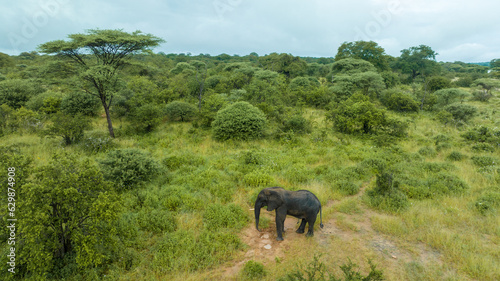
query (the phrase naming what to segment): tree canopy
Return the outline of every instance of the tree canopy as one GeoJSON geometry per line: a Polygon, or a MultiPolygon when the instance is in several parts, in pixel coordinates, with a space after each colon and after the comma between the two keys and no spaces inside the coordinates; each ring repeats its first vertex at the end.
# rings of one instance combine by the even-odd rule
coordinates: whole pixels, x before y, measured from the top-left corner
{"type": "Polygon", "coordinates": [[[81,78],[86,82],[82,86],[87,93],[95,95],[100,99],[106,114],[110,136],[114,137],[113,128],[109,111],[118,78],[116,74],[121,67],[125,64],[125,60],[128,56],[142,52],[147,52],[165,41],[150,34],[144,34],[140,31],[129,33],[119,30],[110,30],[90,29],[84,34],[72,34],[68,35],[69,41],[59,40],[51,41],[40,45],[38,48],[41,53],[52,54],[70,58],[82,68],[81,78]]]}

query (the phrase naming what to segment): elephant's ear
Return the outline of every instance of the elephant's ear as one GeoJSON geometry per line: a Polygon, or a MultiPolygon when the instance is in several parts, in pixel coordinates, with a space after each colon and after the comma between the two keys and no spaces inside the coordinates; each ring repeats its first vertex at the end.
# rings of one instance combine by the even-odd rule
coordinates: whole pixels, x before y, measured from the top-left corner
{"type": "Polygon", "coordinates": [[[268,190],[269,194],[268,199],[268,211],[271,211],[278,208],[282,205],[283,205],[284,201],[281,194],[280,193],[273,190],[268,190]]]}

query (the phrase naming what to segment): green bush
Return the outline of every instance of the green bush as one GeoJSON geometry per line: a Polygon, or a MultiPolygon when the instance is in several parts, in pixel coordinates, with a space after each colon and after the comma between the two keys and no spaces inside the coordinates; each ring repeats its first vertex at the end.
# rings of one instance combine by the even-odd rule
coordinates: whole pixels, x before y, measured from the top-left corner
{"type": "Polygon", "coordinates": [[[456,151],[452,151],[446,158],[449,160],[454,161],[459,161],[463,160],[466,156],[460,152],[456,151]]]}
{"type": "Polygon", "coordinates": [[[431,147],[427,146],[426,146],[419,149],[418,153],[423,156],[428,157],[435,157],[437,153],[435,149],[431,147]]]}
{"type": "Polygon", "coordinates": [[[242,270],[241,274],[242,280],[262,280],[267,274],[263,264],[252,260],[251,260],[247,262],[246,262],[242,270]]]}
{"type": "Polygon", "coordinates": [[[467,122],[474,117],[477,113],[477,108],[473,106],[464,104],[451,104],[444,107],[444,110],[450,113],[453,117],[455,121],[458,121],[467,122]]]}
{"type": "Polygon", "coordinates": [[[382,172],[377,175],[375,188],[367,191],[367,197],[368,195],[370,205],[387,211],[396,212],[404,210],[408,208],[409,204],[408,198],[404,192],[399,188],[400,182],[394,179],[393,174],[386,172],[382,172]]]}
{"type": "Polygon", "coordinates": [[[482,214],[484,215],[488,213],[495,213],[498,209],[500,206],[500,192],[494,191],[487,191],[481,196],[476,200],[475,205],[476,209],[482,214]]]}
{"type": "Polygon", "coordinates": [[[139,225],[142,229],[156,233],[172,232],[176,230],[177,224],[175,216],[168,210],[143,208],[139,213],[137,221],[139,225]]]}
{"type": "Polygon", "coordinates": [[[122,149],[110,151],[105,158],[100,161],[103,173],[106,179],[110,180],[115,183],[118,190],[124,190],[131,189],[137,186],[138,184],[149,180],[156,176],[160,170],[159,166],[155,160],[147,153],[138,149],[128,148],[126,149],[122,149]]]}
{"type": "Polygon", "coordinates": [[[358,193],[360,189],[360,186],[356,184],[351,181],[346,180],[342,180],[335,183],[335,188],[341,192],[342,194],[349,195],[354,195],[358,193]]]}
{"type": "Polygon", "coordinates": [[[165,106],[165,113],[167,117],[168,117],[170,121],[179,121],[183,122],[190,121],[195,117],[197,110],[197,108],[193,105],[189,103],[181,101],[173,101],[165,106]]]}
{"type": "Polygon", "coordinates": [[[203,215],[204,227],[212,231],[218,231],[222,228],[227,228],[240,229],[247,223],[248,219],[245,213],[241,207],[237,205],[233,204],[225,205],[214,203],[207,206],[203,215]]]}
{"type": "Polygon", "coordinates": [[[199,270],[218,265],[228,260],[235,251],[241,249],[243,245],[236,234],[229,233],[224,231],[205,230],[199,235],[195,235],[193,231],[188,231],[183,230],[165,234],[163,238],[158,241],[152,250],[153,255],[152,268],[158,272],[166,272],[182,270],[199,270]]]}
{"type": "Polygon", "coordinates": [[[62,100],[64,99],[64,95],[59,92],[47,91],[31,98],[26,104],[26,108],[36,111],[38,111],[50,114],[50,113],[54,113],[60,110],[62,100]]]}
{"type": "Polygon", "coordinates": [[[460,89],[454,88],[449,88],[447,89],[443,89],[439,90],[434,93],[436,95],[437,99],[437,104],[434,106],[441,107],[457,102],[459,102],[465,98],[468,94],[466,91],[460,89]]]}
{"type": "Polygon", "coordinates": [[[52,120],[52,124],[42,131],[42,136],[53,137],[62,137],[64,145],[70,145],[76,143],[80,141],[84,138],[84,131],[91,128],[91,124],[89,119],[79,114],[72,116],[66,115],[59,112],[53,116],[52,120]]]}
{"type": "Polygon", "coordinates": [[[32,80],[18,79],[8,79],[0,82],[0,104],[6,104],[13,109],[17,109],[23,106],[32,98],[45,91],[42,85],[39,81],[32,80]]]}
{"type": "Polygon", "coordinates": [[[172,170],[176,170],[183,166],[190,166],[197,167],[205,164],[205,159],[203,156],[189,152],[181,152],[165,157],[162,161],[162,162],[168,169],[172,170]]]}
{"type": "Polygon", "coordinates": [[[482,167],[490,166],[499,165],[500,162],[499,161],[497,158],[489,156],[473,156],[472,155],[471,160],[475,166],[482,167]]]}
{"type": "Polygon", "coordinates": [[[244,164],[249,165],[260,165],[264,164],[264,156],[259,152],[254,150],[250,150],[245,152],[244,153],[242,156],[244,164]]]}
{"type": "Polygon", "coordinates": [[[428,82],[428,86],[429,90],[433,92],[443,89],[451,87],[451,82],[448,78],[440,76],[434,76],[430,78],[428,82]]]}
{"type": "Polygon", "coordinates": [[[212,125],[214,138],[218,140],[226,140],[230,139],[245,140],[258,138],[262,136],[266,122],[266,117],[259,109],[246,102],[237,102],[219,111],[212,125]]]}
{"type": "Polygon", "coordinates": [[[294,133],[303,134],[309,133],[312,131],[312,127],[310,121],[306,119],[301,115],[295,115],[289,119],[284,121],[283,128],[282,130],[286,132],[289,131],[293,131],[294,133]]]}
{"type": "Polygon", "coordinates": [[[419,112],[419,104],[410,94],[404,93],[398,90],[386,90],[382,92],[380,100],[388,109],[399,112],[419,112]]]}
{"type": "Polygon", "coordinates": [[[309,263],[306,268],[301,267],[293,271],[278,279],[280,281],[321,281],[325,280],[336,281],[380,281],[384,280],[383,271],[376,269],[376,265],[370,260],[368,260],[370,267],[370,272],[365,276],[363,275],[357,270],[358,266],[349,259],[347,263],[340,266],[344,279],[338,278],[332,273],[327,271],[326,265],[319,260],[319,256],[315,255],[312,262],[309,263]]]}
{"type": "Polygon", "coordinates": [[[272,184],[275,182],[274,178],[270,175],[264,170],[262,169],[258,169],[260,170],[255,170],[250,173],[246,174],[243,179],[243,182],[247,185],[256,187],[259,186],[267,186],[272,184]]]}
{"type": "Polygon", "coordinates": [[[162,114],[162,110],[158,105],[152,104],[145,104],[134,110],[133,114],[129,115],[129,119],[137,132],[147,133],[153,131],[161,122],[162,114]]]}
{"type": "Polygon", "coordinates": [[[87,152],[92,153],[99,153],[107,151],[113,147],[114,146],[113,139],[108,135],[110,134],[106,133],[95,132],[89,134],[82,139],[80,143],[81,147],[87,152]]]}
{"type": "Polygon", "coordinates": [[[61,110],[65,113],[69,115],[73,115],[80,114],[87,116],[96,116],[100,108],[101,104],[100,100],[96,97],[92,95],[86,93],[76,92],[72,92],[67,95],[62,99],[61,104],[61,110]]]}

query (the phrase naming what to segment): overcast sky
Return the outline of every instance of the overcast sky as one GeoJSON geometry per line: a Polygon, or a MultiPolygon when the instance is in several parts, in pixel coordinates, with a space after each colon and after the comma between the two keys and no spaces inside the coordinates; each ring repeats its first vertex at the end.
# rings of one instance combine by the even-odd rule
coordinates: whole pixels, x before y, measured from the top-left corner
{"type": "Polygon", "coordinates": [[[68,34],[81,33],[88,29],[123,29],[129,32],[137,30],[163,38],[167,42],[156,48],[154,52],[205,54],[217,55],[222,53],[244,55],[255,52],[262,56],[273,52],[288,53],[298,56],[333,57],[342,43],[360,40],[373,40],[383,47],[389,55],[399,56],[402,49],[423,44],[429,46],[438,53],[437,61],[485,62],[500,57],[500,0],[355,0],[351,1],[325,0],[211,0],[204,1],[158,0],[130,0],[110,1],[88,0],[82,1],[60,0],[18,0],[14,1],[0,0],[0,52],[15,55],[25,51],[35,51],[38,45],[53,40],[66,39],[68,34]]]}

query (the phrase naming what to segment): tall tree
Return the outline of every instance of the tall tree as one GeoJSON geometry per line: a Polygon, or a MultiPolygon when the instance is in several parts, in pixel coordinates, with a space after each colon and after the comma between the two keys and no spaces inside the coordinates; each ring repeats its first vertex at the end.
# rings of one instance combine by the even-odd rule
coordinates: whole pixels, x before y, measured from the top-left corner
{"type": "Polygon", "coordinates": [[[365,60],[371,63],[380,71],[389,70],[388,56],[383,48],[379,46],[376,42],[372,41],[358,41],[354,42],[344,42],[338,49],[338,51],[335,57],[335,61],[337,61],[348,58],[360,59],[365,60]]]}
{"type": "Polygon", "coordinates": [[[439,70],[439,64],[435,60],[435,56],[438,55],[431,47],[424,45],[420,45],[420,46],[402,50],[401,55],[396,65],[401,69],[403,73],[408,73],[414,81],[419,75],[421,77],[424,85],[424,94],[421,101],[421,110],[423,107],[427,93],[427,82],[426,80],[427,76],[439,70]]]}
{"type": "Polygon", "coordinates": [[[118,77],[117,74],[124,65],[128,57],[139,52],[147,52],[165,41],[150,34],[144,34],[140,31],[129,33],[119,30],[108,30],[90,29],[84,34],[72,34],[68,35],[69,41],[57,40],[41,44],[38,48],[40,52],[48,54],[54,54],[69,58],[76,62],[81,68],[81,78],[86,82],[83,87],[85,91],[90,94],[95,95],[100,99],[105,111],[108,124],[108,129],[111,137],[114,137],[113,128],[109,108],[112,102],[114,91],[118,77]]]}

